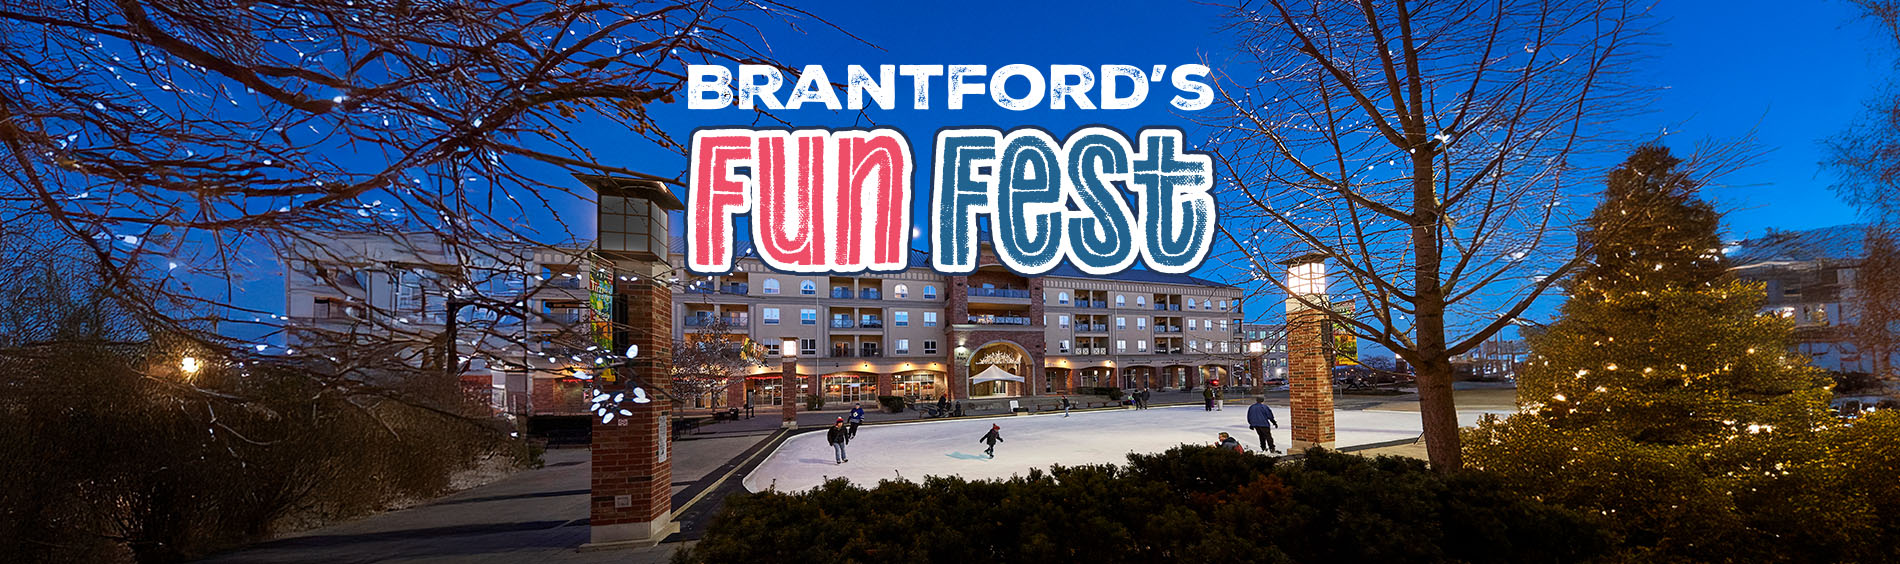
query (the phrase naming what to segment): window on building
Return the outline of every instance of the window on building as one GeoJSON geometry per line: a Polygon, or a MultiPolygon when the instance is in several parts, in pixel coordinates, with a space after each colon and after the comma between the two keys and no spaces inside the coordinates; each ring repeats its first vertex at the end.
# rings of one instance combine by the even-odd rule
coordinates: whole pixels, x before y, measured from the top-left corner
{"type": "Polygon", "coordinates": [[[1127,325],[1127,317],[1117,316],[1116,319],[1116,329],[1126,329],[1127,325]]]}
{"type": "Polygon", "coordinates": [[[937,288],[933,285],[927,285],[924,288],[923,298],[928,299],[933,299],[937,298],[937,288]]]}
{"type": "Polygon", "coordinates": [[[1064,314],[1058,316],[1059,327],[1065,328],[1069,327],[1069,321],[1070,319],[1068,315],[1064,314]]]}
{"type": "Polygon", "coordinates": [[[1228,321],[1224,319],[1219,321],[1219,330],[1224,331],[1228,330],[1228,321]]]}
{"type": "Polygon", "coordinates": [[[1147,318],[1143,317],[1137,317],[1136,320],[1137,329],[1146,329],[1147,323],[1147,318]]]}
{"type": "Polygon", "coordinates": [[[763,292],[766,294],[780,294],[780,282],[776,279],[768,278],[763,283],[763,292]]]}
{"type": "MultiPolygon", "coordinates": [[[[1136,296],[1136,307],[1144,307],[1147,305],[1145,296],[1136,296]]],[[[1118,305],[1120,305],[1119,302],[1118,300],[1118,305]]]]}
{"type": "Polygon", "coordinates": [[[816,309],[808,308],[800,310],[800,322],[804,325],[816,325],[817,313],[816,309]]]}
{"type": "Polygon", "coordinates": [[[1116,295],[1115,298],[1115,307],[1124,307],[1126,304],[1126,296],[1122,295],[1116,295]]]}
{"type": "Polygon", "coordinates": [[[817,339],[800,339],[800,355],[813,356],[817,354],[818,343],[817,339]]]}
{"type": "Polygon", "coordinates": [[[1190,330],[1196,330],[1198,327],[1197,320],[1192,318],[1187,320],[1187,328],[1190,330]]]}
{"type": "Polygon", "coordinates": [[[937,354],[937,341],[933,340],[925,340],[923,343],[923,352],[926,354],[937,354]]]}
{"type": "Polygon", "coordinates": [[[1144,340],[1137,340],[1137,352],[1147,352],[1148,346],[1148,341],[1144,340]]]}
{"type": "Polygon", "coordinates": [[[1117,340],[1117,353],[1123,353],[1127,352],[1127,340],[1117,340]]]}
{"type": "Polygon", "coordinates": [[[937,326],[938,320],[938,314],[935,312],[924,312],[923,316],[924,326],[929,327],[933,327],[937,326]]]}
{"type": "Polygon", "coordinates": [[[768,307],[762,310],[763,323],[769,325],[774,325],[779,324],[780,318],[780,308],[768,307]]]}
{"type": "Polygon", "coordinates": [[[1060,292],[1058,295],[1058,304],[1066,304],[1070,303],[1070,294],[1066,292],[1060,292]]]}
{"type": "Polygon", "coordinates": [[[764,344],[763,349],[766,356],[780,356],[780,345],[776,344],[764,344]]]}
{"type": "Polygon", "coordinates": [[[909,315],[908,311],[897,311],[893,313],[893,318],[895,326],[900,327],[907,327],[909,322],[909,315]]]}
{"type": "Polygon", "coordinates": [[[909,294],[908,287],[906,284],[898,284],[894,286],[893,291],[894,296],[898,298],[907,298],[909,294]]]}
{"type": "Polygon", "coordinates": [[[895,354],[908,354],[910,351],[910,339],[897,339],[893,350],[895,354]]]}
{"type": "Polygon", "coordinates": [[[1229,342],[1224,341],[1220,343],[1221,353],[1225,353],[1229,352],[1229,342]]]}
{"type": "Polygon", "coordinates": [[[816,287],[814,282],[807,280],[800,283],[800,293],[803,295],[815,295],[816,291],[816,287]]]}
{"type": "Polygon", "coordinates": [[[1187,342],[1189,350],[1199,350],[1198,343],[1200,342],[1189,340],[1187,342]]]}
{"type": "Polygon", "coordinates": [[[1185,309],[1191,310],[1196,308],[1196,300],[1190,297],[1185,299],[1185,309]]]}
{"type": "Polygon", "coordinates": [[[1066,353],[1070,352],[1071,348],[1071,340],[1059,340],[1058,352],[1062,353],[1066,353]]]}

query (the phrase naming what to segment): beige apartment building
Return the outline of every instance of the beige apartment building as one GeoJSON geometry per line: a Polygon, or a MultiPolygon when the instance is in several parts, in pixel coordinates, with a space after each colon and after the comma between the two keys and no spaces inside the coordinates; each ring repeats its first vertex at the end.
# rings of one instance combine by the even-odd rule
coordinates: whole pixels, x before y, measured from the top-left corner
{"type": "MultiPolygon", "coordinates": [[[[882,394],[923,400],[1046,396],[1085,387],[1189,388],[1245,370],[1240,288],[1191,276],[1135,270],[1109,277],[1088,275],[1066,265],[1042,276],[1023,277],[997,263],[986,247],[979,270],[967,276],[945,276],[929,268],[926,255],[915,253],[910,268],[901,272],[860,276],[811,276],[777,272],[743,251],[730,275],[686,280],[673,296],[675,337],[720,326],[728,339],[742,334],[765,347],[765,363],[739,385],[694,400],[696,408],[739,405],[750,398],[754,405],[776,405],[781,397],[782,343],[791,338],[803,395],[816,388],[831,402],[873,401],[882,394]]],[[[672,264],[684,264],[676,241],[672,264]]]]}

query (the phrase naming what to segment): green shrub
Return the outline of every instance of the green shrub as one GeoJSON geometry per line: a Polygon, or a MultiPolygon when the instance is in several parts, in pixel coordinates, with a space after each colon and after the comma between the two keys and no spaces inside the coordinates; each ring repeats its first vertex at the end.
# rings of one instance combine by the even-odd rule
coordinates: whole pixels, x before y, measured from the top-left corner
{"type": "Polygon", "coordinates": [[[884,410],[890,413],[898,413],[902,412],[905,406],[905,402],[903,396],[878,396],[878,403],[884,410]]]}
{"type": "Polygon", "coordinates": [[[1277,459],[1210,447],[1183,446],[1155,455],[1130,455],[1128,464],[1057,467],[1002,481],[929,478],[920,483],[887,481],[867,490],[836,479],[808,492],[740,494],[729,498],[698,545],[675,554],[674,562],[1205,562],[1579,562],[1601,557],[1611,550],[1610,538],[1596,518],[1504,493],[1495,481],[1482,473],[1437,474],[1416,461],[1309,451],[1304,463],[1276,464],[1277,459]]]}
{"type": "Polygon", "coordinates": [[[1113,401],[1119,401],[1123,399],[1124,393],[1119,387],[1082,387],[1077,389],[1077,393],[1081,395],[1098,395],[1106,397],[1113,401]]]}
{"type": "Polygon", "coordinates": [[[808,394],[805,399],[806,407],[806,411],[817,411],[822,409],[825,405],[825,397],[821,394],[808,394]]]}

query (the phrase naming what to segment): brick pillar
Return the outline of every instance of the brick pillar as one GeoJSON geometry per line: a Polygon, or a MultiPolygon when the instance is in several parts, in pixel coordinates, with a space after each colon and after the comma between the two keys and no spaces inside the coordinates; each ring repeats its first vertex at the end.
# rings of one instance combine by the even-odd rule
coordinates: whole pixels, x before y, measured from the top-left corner
{"type": "Polygon", "coordinates": [[[797,392],[799,384],[797,374],[797,367],[796,358],[792,356],[784,356],[782,361],[780,390],[781,406],[781,427],[787,429],[797,429],[797,404],[800,398],[797,392]]]}
{"type": "Polygon", "coordinates": [[[881,396],[890,396],[895,395],[893,392],[893,386],[894,374],[888,373],[877,373],[876,395],[881,396]]]}
{"type": "Polygon", "coordinates": [[[603,424],[598,417],[592,417],[591,448],[590,546],[654,545],[679,529],[672,519],[669,432],[670,403],[669,398],[672,319],[670,289],[654,282],[655,267],[642,261],[631,280],[617,281],[614,299],[624,306],[627,342],[614,343],[621,350],[631,344],[640,346],[639,356],[615,376],[623,382],[630,377],[647,389],[650,404],[628,404],[632,414],[603,424]]]}
{"type": "Polygon", "coordinates": [[[1291,390],[1292,449],[1299,450],[1314,446],[1332,449],[1335,441],[1334,407],[1329,364],[1322,336],[1322,327],[1326,316],[1324,312],[1302,306],[1297,301],[1289,300],[1286,329],[1289,369],[1288,378],[1291,390]]]}
{"type": "Polygon", "coordinates": [[[1264,394],[1265,390],[1264,388],[1265,372],[1264,356],[1260,355],[1253,355],[1248,357],[1248,372],[1251,378],[1252,394],[1257,395],[1264,394]]]}
{"type": "Polygon", "coordinates": [[[745,400],[745,377],[739,377],[727,387],[726,400],[726,408],[743,408],[745,400]]]}

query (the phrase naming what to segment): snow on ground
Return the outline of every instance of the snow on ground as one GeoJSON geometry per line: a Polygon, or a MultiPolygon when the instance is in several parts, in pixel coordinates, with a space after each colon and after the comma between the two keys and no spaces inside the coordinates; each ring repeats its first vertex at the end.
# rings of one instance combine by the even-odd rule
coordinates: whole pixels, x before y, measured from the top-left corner
{"type": "MultiPolygon", "coordinates": [[[[748,491],[809,489],[832,477],[844,477],[861,486],[873,486],[881,479],[919,480],[928,475],[955,475],[971,479],[1005,478],[1056,464],[1124,463],[1129,452],[1156,453],[1183,443],[1214,444],[1219,432],[1227,431],[1251,451],[1258,447],[1258,436],[1245,424],[1246,405],[1230,402],[1224,411],[1208,412],[1197,406],[1079,412],[1065,419],[1061,414],[953,420],[864,426],[847,447],[848,463],[837,465],[823,430],[799,434],[786,441],[742,481],[748,491]],[[985,446],[977,441],[994,424],[1002,426],[994,460],[982,454],[985,446]]],[[[1416,438],[1421,430],[1418,412],[1353,410],[1336,412],[1336,448],[1416,438]]],[[[1273,432],[1276,445],[1285,450],[1292,440],[1287,406],[1271,404],[1282,426],[1273,432]]],[[[1472,426],[1484,411],[1460,412],[1460,425],[1472,426]]]]}

